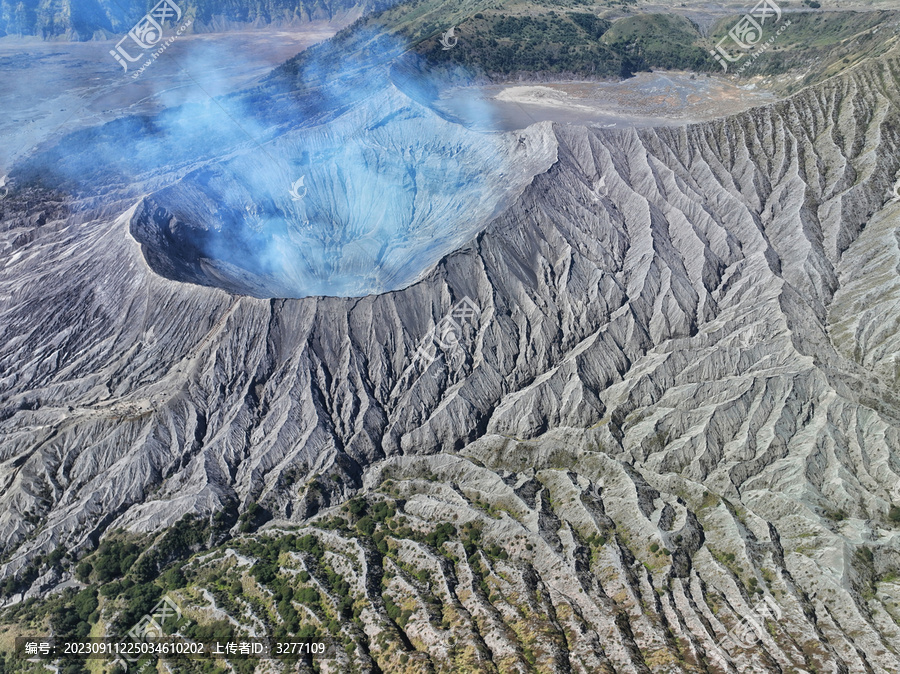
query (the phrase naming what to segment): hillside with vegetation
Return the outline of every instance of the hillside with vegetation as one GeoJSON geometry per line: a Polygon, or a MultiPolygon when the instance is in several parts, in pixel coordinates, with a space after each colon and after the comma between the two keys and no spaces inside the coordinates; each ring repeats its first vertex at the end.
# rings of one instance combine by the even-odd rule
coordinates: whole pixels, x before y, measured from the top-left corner
{"type": "MultiPolygon", "coordinates": [[[[465,0],[456,4],[440,0],[410,0],[362,18],[336,35],[330,44],[318,45],[289,61],[276,73],[294,78],[313,59],[322,60],[321,51],[339,48],[341,53],[377,53],[379,41],[386,35],[397,36],[432,67],[462,68],[474,81],[622,80],[642,71],[673,70],[709,74],[724,73],[710,52],[742,16],[725,14],[710,24],[701,26],[685,14],[652,12],[644,13],[629,6],[574,0],[570,2],[498,2],[494,0],[465,0]],[[440,39],[452,27],[456,46],[446,50],[440,39]]],[[[788,93],[833,75],[850,66],[885,53],[897,40],[900,12],[884,10],[830,12],[804,5],[801,11],[785,12],[783,20],[791,22],[739,78],[770,78],[771,89],[788,93]]],[[[762,44],[776,33],[771,27],[764,32],[762,44]]],[[[741,64],[750,60],[754,52],[748,52],[741,64]]]]}
{"type": "Polygon", "coordinates": [[[588,12],[559,12],[552,10],[533,15],[516,16],[500,13],[490,14],[478,13],[457,28],[461,47],[445,51],[438,40],[432,38],[424,42],[419,51],[435,62],[460,65],[493,79],[528,76],[542,78],[562,75],[585,78],[626,78],[637,72],[656,68],[704,71],[712,70],[711,62],[702,46],[703,39],[695,25],[685,18],[671,15],[651,14],[621,18],[613,22],[588,12]]]}
{"type": "MultiPolygon", "coordinates": [[[[881,56],[897,43],[900,29],[900,12],[882,10],[833,12],[821,11],[795,12],[786,17],[791,22],[744,76],[760,76],[774,79],[776,87],[787,94],[828,78],[865,60],[881,56]]],[[[719,20],[710,31],[710,42],[714,44],[723,39],[740,18],[736,15],[719,20]]],[[[772,29],[764,34],[764,40],[771,38],[776,32],[772,29]]]]}

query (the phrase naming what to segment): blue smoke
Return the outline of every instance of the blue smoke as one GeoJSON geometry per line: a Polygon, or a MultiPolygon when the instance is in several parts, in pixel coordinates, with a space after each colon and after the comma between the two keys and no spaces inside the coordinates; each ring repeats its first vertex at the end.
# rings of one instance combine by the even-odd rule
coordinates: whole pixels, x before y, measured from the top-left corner
{"type": "MultiPolygon", "coordinates": [[[[69,137],[57,147],[34,158],[21,175],[80,194],[94,194],[134,183],[153,185],[177,177],[178,181],[150,194],[133,230],[153,268],[169,277],[263,297],[356,296],[402,288],[415,280],[441,257],[471,238],[493,213],[503,195],[504,175],[509,173],[501,136],[472,130],[491,127],[489,105],[475,102],[468,108],[466,123],[437,111],[432,104],[450,82],[467,79],[462,71],[435,73],[397,37],[359,30],[314,47],[275,71],[257,89],[195,105],[180,105],[178,89],[167,95],[173,107],[156,116],[128,118],[69,137]]],[[[183,60],[192,72],[215,73],[227,56],[209,45],[194,50],[183,60]]]]}

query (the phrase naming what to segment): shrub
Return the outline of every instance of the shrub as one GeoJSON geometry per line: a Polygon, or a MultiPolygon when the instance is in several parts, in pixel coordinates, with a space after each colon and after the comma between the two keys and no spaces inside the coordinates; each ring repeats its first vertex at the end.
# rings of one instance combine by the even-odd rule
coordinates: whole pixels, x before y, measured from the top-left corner
{"type": "Polygon", "coordinates": [[[384,600],[386,611],[388,616],[392,621],[397,622],[400,618],[402,613],[400,607],[396,605],[390,597],[385,597],[384,600]]]}
{"type": "Polygon", "coordinates": [[[239,530],[242,534],[257,530],[264,523],[272,519],[271,513],[257,503],[250,503],[244,513],[241,514],[239,518],[240,525],[239,530]]]}
{"type": "Polygon", "coordinates": [[[361,516],[365,513],[367,509],[367,505],[364,499],[356,498],[351,500],[348,504],[348,508],[350,513],[355,516],[361,516]]]}
{"type": "Polygon", "coordinates": [[[274,565],[259,561],[251,567],[250,572],[260,584],[266,585],[274,581],[276,577],[277,573],[276,567],[274,565]]]}
{"type": "Polygon", "coordinates": [[[87,583],[93,570],[93,567],[91,563],[87,561],[83,561],[77,565],[75,572],[78,579],[82,582],[87,583]]]}
{"type": "Polygon", "coordinates": [[[891,522],[900,523],[900,509],[896,506],[891,506],[889,512],[888,516],[891,522]]]}
{"type": "Polygon", "coordinates": [[[319,603],[319,593],[315,588],[309,587],[303,587],[296,592],[295,597],[298,602],[313,606],[319,603]]]}
{"type": "Polygon", "coordinates": [[[120,577],[126,573],[135,562],[139,553],[139,547],[133,544],[117,540],[103,542],[97,552],[93,567],[99,581],[105,583],[120,577]]]}
{"type": "Polygon", "coordinates": [[[371,510],[371,517],[378,522],[383,522],[394,515],[397,509],[393,505],[386,502],[380,502],[375,504],[371,510]]]}
{"type": "Polygon", "coordinates": [[[453,539],[456,535],[456,529],[452,524],[446,523],[442,523],[432,532],[426,536],[426,542],[434,547],[439,548],[443,545],[443,543],[453,539]]]}
{"type": "Polygon", "coordinates": [[[376,525],[376,521],[368,516],[364,516],[357,524],[357,528],[359,532],[365,535],[370,536],[374,533],[376,525]]]}
{"type": "Polygon", "coordinates": [[[317,538],[311,533],[300,538],[296,544],[298,549],[304,552],[308,552],[318,559],[324,556],[324,549],[320,546],[317,538]]]}
{"type": "Polygon", "coordinates": [[[168,590],[182,588],[187,584],[187,579],[181,567],[177,566],[170,569],[160,576],[163,587],[168,590]]]}

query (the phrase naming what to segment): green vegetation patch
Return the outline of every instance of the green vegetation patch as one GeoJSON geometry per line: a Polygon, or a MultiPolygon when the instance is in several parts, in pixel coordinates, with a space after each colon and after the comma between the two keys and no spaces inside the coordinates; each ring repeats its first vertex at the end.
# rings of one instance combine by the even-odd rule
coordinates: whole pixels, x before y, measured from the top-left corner
{"type": "MultiPolygon", "coordinates": [[[[883,51],[894,33],[890,27],[900,19],[900,12],[883,10],[867,12],[848,11],[836,12],[813,11],[792,13],[784,16],[779,24],[773,24],[771,18],[765,26],[760,46],[777,34],[770,47],[748,70],[745,75],[775,76],[791,72],[806,72],[807,76],[802,81],[792,85],[788,91],[820,81],[867,57],[875,56],[883,51]],[[791,24],[778,33],[788,19],[791,24]]],[[[716,45],[740,19],[739,14],[718,21],[710,31],[711,44],[716,45]]],[[[752,54],[751,50],[742,60],[735,63],[729,71],[737,70],[752,54]]],[[[732,47],[735,56],[741,51],[732,47]]],[[[723,46],[727,47],[731,42],[727,39],[723,46]]]]}
{"type": "Polygon", "coordinates": [[[464,22],[458,29],[459,43],[455,49],[444,50],[437,39],[425,40],[418,50],[435,63],[445,62],[463,66],[475,73],[499,80],[530,74],[544,76],[548,74],[592,78],[624,78],[652,68],[710,70],[715,63],[708,55],[708,49],[696,28],[688,19],[659,14],[648,14],[620,19],[613,22],[591,13],[550,11],[542,14],[518,16],[494,14],[464,22]]]}

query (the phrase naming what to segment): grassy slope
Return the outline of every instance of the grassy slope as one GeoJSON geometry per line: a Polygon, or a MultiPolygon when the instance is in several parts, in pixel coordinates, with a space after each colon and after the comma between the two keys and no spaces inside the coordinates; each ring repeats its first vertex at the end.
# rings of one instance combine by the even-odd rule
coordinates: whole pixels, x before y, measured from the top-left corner
{"type": "Polygon", "coordinates": [[[710,70],[710,65],[701,46],[702,38],[694,25],[684,18],[664,15],[641,15],[610,22],[590,12],[580,11],[559,12],[551,11],[517,16],[504,13],[479,14],[459,26],[460,45],[446,52],[434,38],[420,44],[419,51],[435,62],[444,61],[464,66],[477,73],[499,80],[516,77],[542,77],[557,75],[594,78],[614,78],[627,77],[638,71],[659,68],[710,70]]]}
{"type": "MultiPolygon", "coordinates": [[[[445,60],[461,64],[495,79],[552,74],[568,74],[578,77],[608,77],[627,76],[638,70],[668,69],[718,73],[722,71],[709,52],[740,17],[736,15],[718,21],[708,35],[703,35],[691,21],[681,16],[661,14],[638,14],[616,18],[614,14],[593,9],[562,12],[553,10],[539,11],[548,5],[534,4],[531,13],[508,14],[504,11],[482,13],[482,18],[471,18],[459,25],[459,47],[443,52],[436,39],[424,40],[417,49],[435,61],[445,60]],[[602,33],[588,29],[578,17],[592,14],[609,23],[609,28],[602,33]]],[[[802,75],[805,79],[793,88],[822,80],[865,58],[880,55],[896,42],[900,16],[898,11],[844,12],[809,11],[786,14],[792,23],[747,72],[747,76],[802,75]]],[[[771,28],[763,36],[767,40],[776,30],[771,28]]]]}
{"type": "MultiPolygon", "coordinates": [[[[752,67],[746,75],[777,76],[789,73],[801,79],[793,78],[782,87],[789,94],[804,86],[821,81],[862,60],[880,55],[897,43],[897,31],[900,26],[900,11],[845,12],[814,11],[784,15],[792,22],[752,67]]],[[[734,16],[718,21],[710,33],[713,42],[721,39],[740,17],[734,16]]],[[[775,30],[769,30],[763,37],[767,40],[775,30]]]]}

